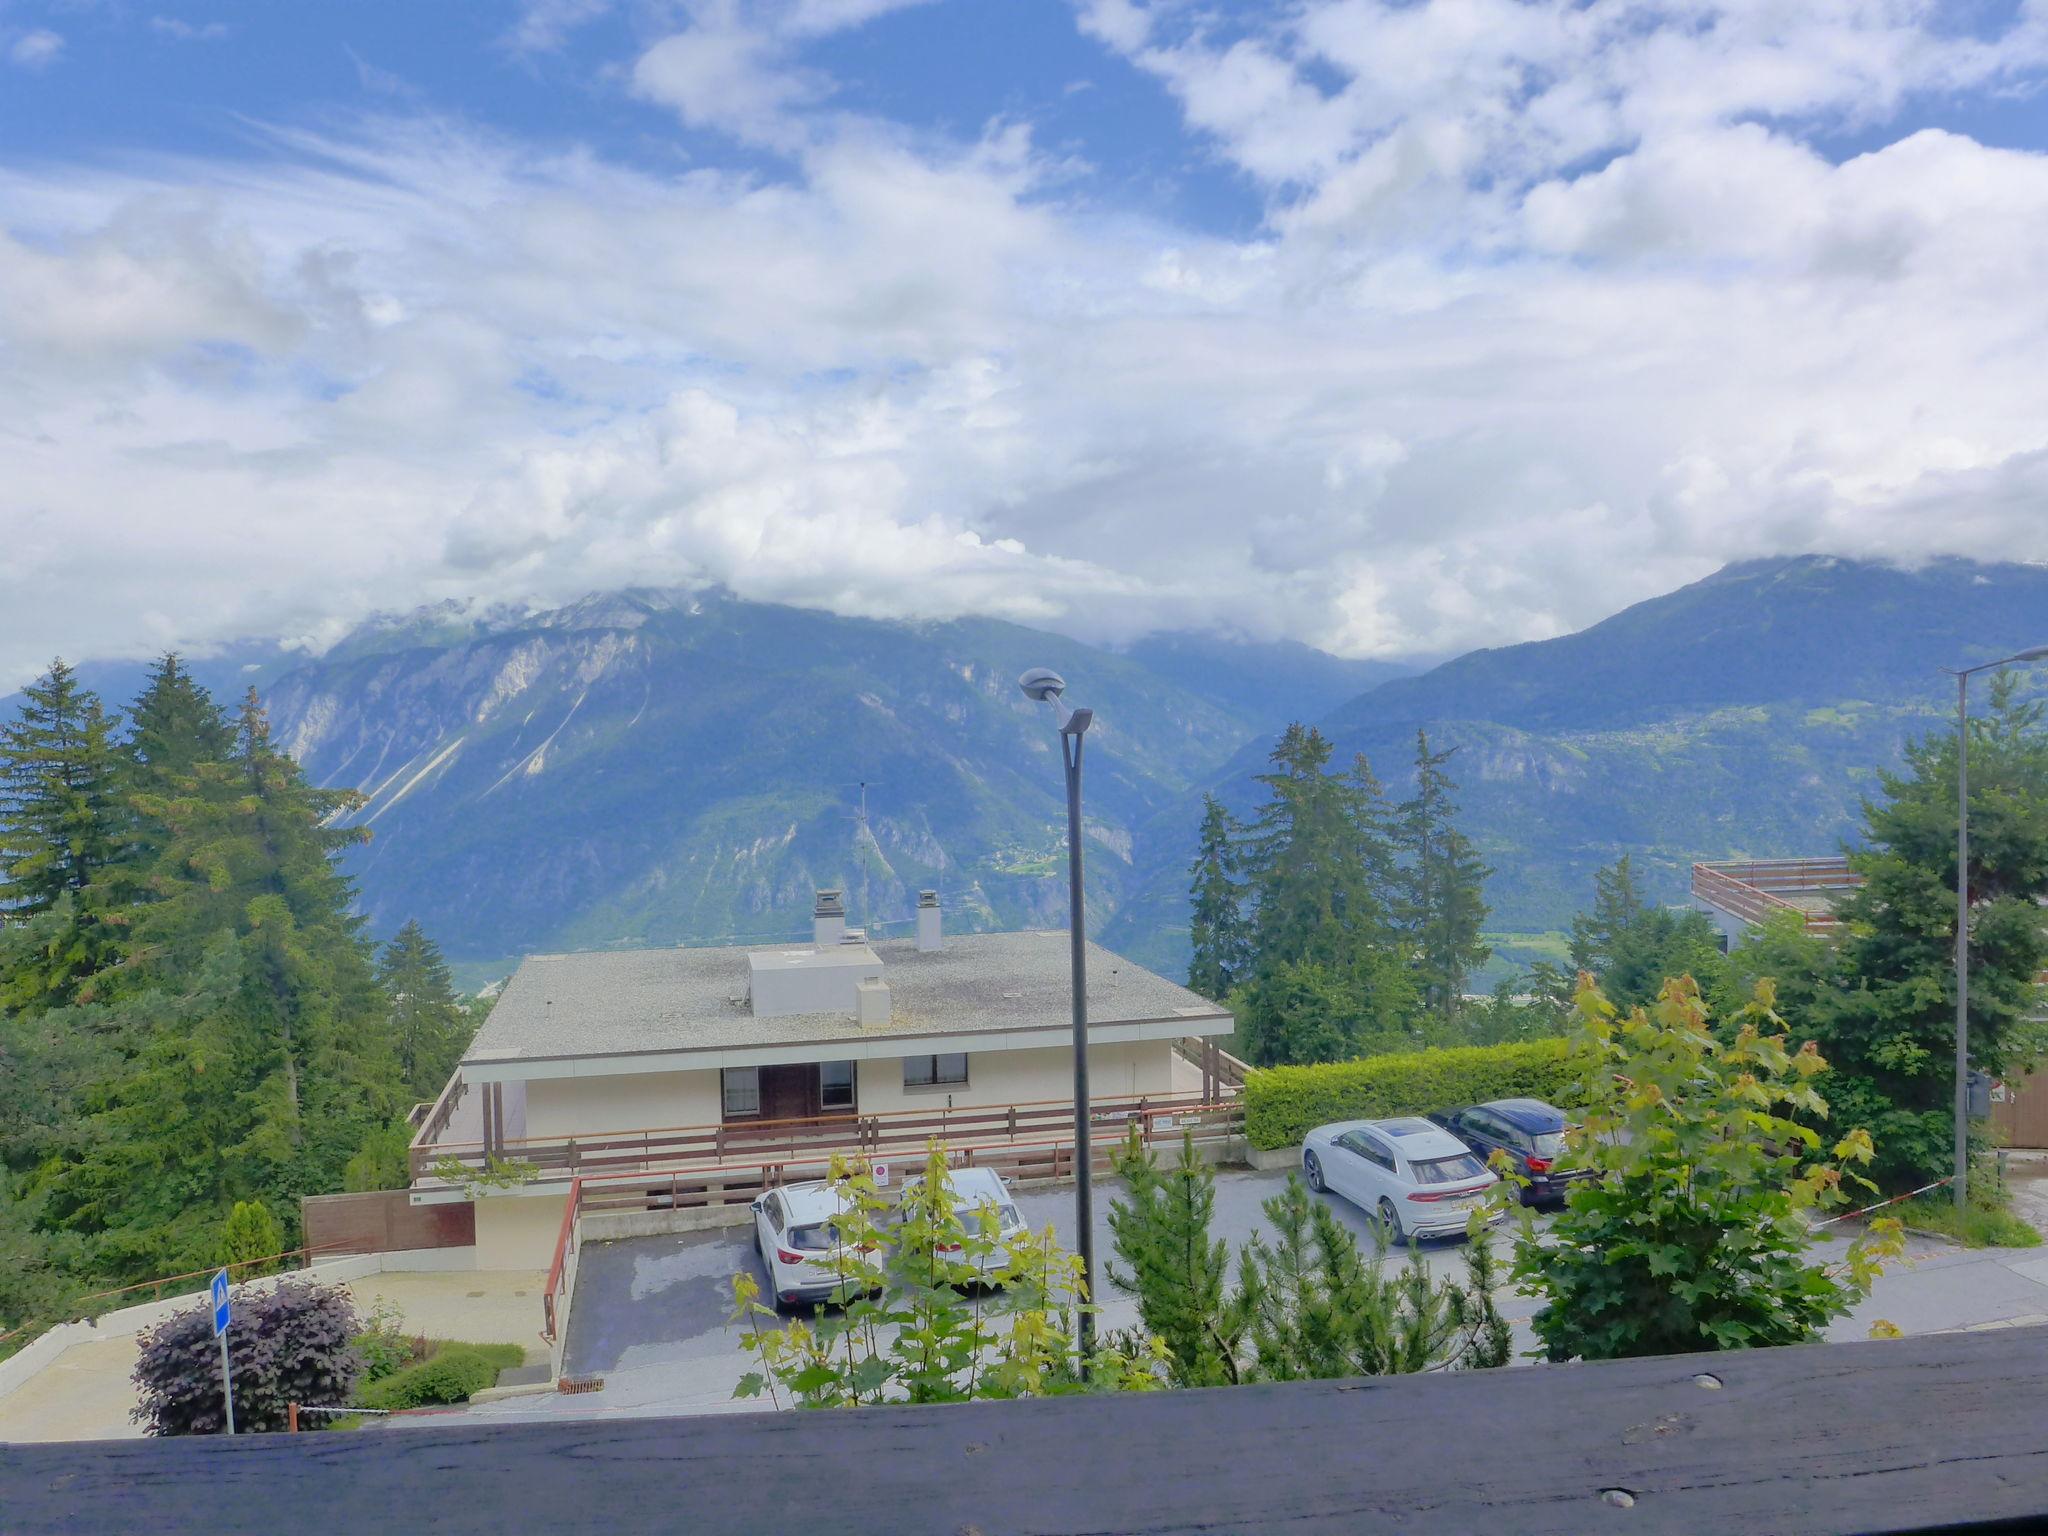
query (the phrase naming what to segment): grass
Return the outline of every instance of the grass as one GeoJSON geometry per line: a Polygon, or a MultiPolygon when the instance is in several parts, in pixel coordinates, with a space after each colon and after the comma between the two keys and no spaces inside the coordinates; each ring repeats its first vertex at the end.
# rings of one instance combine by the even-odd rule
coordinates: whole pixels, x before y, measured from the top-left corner
{"type": "Polygon", "coordinates": [[[2002,1204],[1990,1205],[1973,1198],[1964,1210],[1958,1211],[1952,1201],[1938,1196],[1920,1196],[1897,1207],[1894,1212],[1907,1227],[1938,1234],[1968,1247],[2000,1247],[2023,1248],[2042,1245],[2042,1233],[2002,1204]]]}
{"type": "MultiPolygon", "coordinates": [[[[426,1339],[406,1364],[379,1376],[377,1380],[360,1382],[351,1401],[358,1407],[385,1409],[401,1409],[467,1401],[472,1393],[494,1384],[500,1372],[525,1364],[526,1352],[522,1345],[426,1339]]],[[[361,1417],[335,1417],[327,1427],[340,1430],[360,1427],[361,1417]]]]}

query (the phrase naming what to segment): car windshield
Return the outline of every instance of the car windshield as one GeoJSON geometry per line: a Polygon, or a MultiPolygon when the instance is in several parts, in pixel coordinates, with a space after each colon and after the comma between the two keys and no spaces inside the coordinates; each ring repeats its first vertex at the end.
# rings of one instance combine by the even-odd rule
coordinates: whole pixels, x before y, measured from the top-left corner
{"type": "Polygon", "coordinates": [[[1562,1132],[1537,1133],[1533,1138],[1535,1155],[1541,1158],[1554,1160],[1561,1156],[1564,1150],[1564,1137],[1562,1132]]]}
{"type": "Polygon", "coordinates": [[[1469,1152],[1452,1156],[1410,1163],[1416,1180],[1420,1184],[1436,1184],[1465,1181],[1480,1177],[1485,1173],[1483,1164],[1469,1152]]]}
{"type": "Polygon", "coordinates": [[[836,1226],[828,1222],[804,1226],[791,1227],[786,1235],[787,1246],[799,1252],[822,1252],[831,1250],[838,1241],[836,1226]]]}

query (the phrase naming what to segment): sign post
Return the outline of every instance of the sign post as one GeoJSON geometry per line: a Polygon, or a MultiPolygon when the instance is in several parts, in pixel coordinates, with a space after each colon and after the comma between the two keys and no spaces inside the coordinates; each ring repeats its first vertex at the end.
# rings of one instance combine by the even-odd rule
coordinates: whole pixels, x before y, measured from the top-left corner
{"type": "Polygon", "coordinates": [[[213,1329],[220,1341],[226,1432],[230,1437],[235,1434],[229,1351],[227,1333],[231,1313],[228,1269],[222,1268],[214,1277],[211,1286],[213,1329]]]}

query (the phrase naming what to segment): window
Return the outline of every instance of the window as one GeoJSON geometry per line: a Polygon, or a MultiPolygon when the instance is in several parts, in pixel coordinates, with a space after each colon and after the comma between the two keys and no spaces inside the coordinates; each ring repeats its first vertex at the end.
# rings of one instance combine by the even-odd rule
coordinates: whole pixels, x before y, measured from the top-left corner
{"type": "Polygon", "coordinates": [[[1340,1145],[1380,1167],[1391,1171],[1394,1165],[1391,1153],[1376,1141],[1359,1132],[1353,1132],[1340,1139],[1340,1145]]]}
{"type": "Polygon", "coordinates": [[[1415,1183],[1429,1185],[1467,1181],[1484,1176],[1486,1170],[1481,1162],[1468,1152],[1448,1157],[1411,1163],[1415,1183]]]}
{"type": "Polygon", "coordinates": [[[1534,1151],[1538,1157],[1555,1160],[1563,1155],[1565,1144],[1563,1132],[1537,1133],[1534,1139],[1534,1151]]]}
{"type": "Polygon", "coordinates": [[[724,1069],[722,1073],[723,1112],[725,1118],[758,1116],[760,1112],[759,1068],[745,1067],[724,1069]]]}
{"type": "Polygon", "coordinates": [[[826,1110],[853,1108],[855,1103],[855,1064],[851,1061],[829,1061],[820,1064],[820,1106],[826,1110]]]}
{"type": "Polygon", "coordinates": [[[783,1231],[785,1221],[780,1197],[771,1194],[764,1200],[763,1209],[773,1231],[779,1234],[783,1231]]]}
{"type": "Polygon", "coordinates": [[[813,1225],[791,1227],[786,1235],[787,1245],[796,1251],[810,1253],[830,1251],[840,1243],[836,1224],[818,1223],[813,1225]]]}
{"type": "Polygon", "coordinates": [[[933,1055],[903,1057],[904,1085],[909,1087],[949,1085],[964,1085],[968,1080],[966,1052],[933,1055]]]}

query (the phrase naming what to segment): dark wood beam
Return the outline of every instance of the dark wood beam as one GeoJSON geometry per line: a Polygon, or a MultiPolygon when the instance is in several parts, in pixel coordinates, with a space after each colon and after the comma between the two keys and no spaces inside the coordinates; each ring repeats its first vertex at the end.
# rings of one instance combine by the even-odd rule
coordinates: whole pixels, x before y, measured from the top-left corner
{"type": "Polygon", "coordinates": [[[2048,1328],[2027,1328],[1859,1344],[1474,1373],[932,1408],[658,1418],[609,1417],[497,1426],[428,1419],[363,1432],[0,1448],[0,1528],[12,1536],[76,1533],[476,1532],[479,1536],[887,1532],[892,1536],[1035,1533],[1284,1532],[1289,1536],[1346,1536],[1385,1531],[1514,1536],[1591,1533],[1898,1532],[2048,1527],[2048,1328]]]}

